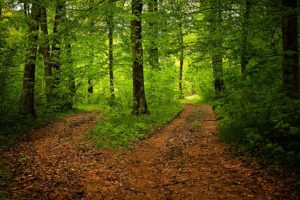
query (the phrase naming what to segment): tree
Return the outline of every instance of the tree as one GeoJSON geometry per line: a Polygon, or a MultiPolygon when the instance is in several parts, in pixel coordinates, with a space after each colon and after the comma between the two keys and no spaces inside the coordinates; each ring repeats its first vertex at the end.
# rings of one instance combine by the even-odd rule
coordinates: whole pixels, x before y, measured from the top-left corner
{"type": "Polygon", "coordinates": [[[157,20],[158,4],[158,0],[149,0],[148,6],[148,10],[150,14],[151,12],[151,18],[149,22],[150,36],[149,41],[150,39],[149,56],[149,62],[150,66],[154,69],[158,69],[159,67],[159,51],[157,42],[158,38],[158,31],[157,20]]]}
{"type": "Polygon", "coordinates": [[[142,10],[143,4],[142,0],[132,0],[132,12],[134,19],[132,19],[131,24],[131,31],[132,53],[132,59],[133,75],[132,73],[133,79],[133,106],[132,113],[136,115],[146,114],[150,113],[149,112],[146,100],[144,82],[143,58],[142,35],[142,10]]]}
{"type": "Polygon", "coordinates": [[[297,0],[282,0],[282,5],[284,12],[282,22],[282,33],[283,55],[283,61],[282,65],[283,69],[283,86],[284,90],[288,97],[296,99],[300,99],[300,72],[299,65],[298,42],[298,33],[297,10],[297,0]]]}
{"type": "Polygon", "coordinates": [[[242,5],[243,13],[242,32],[242,36],[241,41],[242,39],[241,46],[242,50],[241,51],[241,73],[244,74],[246,73],[247,67],[247,66],[249,59],[247,48],[248,44],[248,35],[249,21],[251,8],[250,5],[250,0],[244,0],[244,5],[242,5]]]}
{"type": "Polygon", "coordinates": [[[220,33],[221,27],[222,18],[221,1],[219,0],[210,0],[210,5],[211,9],[210,14],[210,32],[211,38],[210,42],[212,47],[211,49],[212,65],[214,78],[214,82],[216,98],[219,98],[222,91],[223,91],[224,87],[223,79],[222,54],[222,38],[220,33]]]}
{"type": "Polygon", "coordinates": [[[46,87],[46,96],[47,102],[48,104],[51,100],[51,95],[53,87],[52,78],[52,66],[50,60],[50,43],[48,30],[47,15],[47,8],[45,3],[42,3],[40,9],[40,23],[42,34],[42,43],[40,47],[40,51],[43,56],[44,62],[45,85],[46,87]]]}
{"type": "Polygon", "coordinates": [[[28,39],[28,45],[26,57],[26,63],[24,69],[23,87],[22,100],[20,111],[21,115],[29,116],[35,118],[36,116],[34,104],[34,96],[35,72],[36,62],[38,43],[38,36],[39,24],[38,26],[39,18],[39,2],[36,0],[32,0],[32,4],[31,8],[29,24],[28,39]]]}
{"type": "Polygon", "coordinates": [[[108,56],[109,74],[110,92],[110,103],[109,103],[111,107],[114,105],[115,94],[114,89],[114,75],[113,71],[114,65],[113,46],[114,28],[114,11],[115,5],[114,0],[109,0],[110,7],[107,19],[108,33],[108,38],[109,42],[108,49],[108,56]]]}
{"type": "Polygon", "coordinates": [[[179,32],[178,36],[179,50],[180,55],[179,58],[180,63],[179,70],[179,86],[180,98],[183,98],[183,73],[184,57],[184,40],[183,36],[184,37],[182,29],[182,25],[180,21],[179,26],[179,32]]]}
{"type": "Polygon", "coordinates": [[[61,81],[61,72],[60,74],[62,64],[60,58],[62,51],[62,41],[63,37],[62,36],[63,32],[62,29],[64,20],[65,22],[66,14],[66,1],[64,0],[57,0],[55,6],[55,16],[53,28],[52,50],[51,53],[51,64],[53,80],[53,84],[52,84],[54,89],[51,93],[51,97],[52,99],[50,103],[52,104],[53,103],[57,105],[58,101],[62,101],[62,99],[58,97],[63,95],[59,94],[58,93],[58,87],[61,81]]]}

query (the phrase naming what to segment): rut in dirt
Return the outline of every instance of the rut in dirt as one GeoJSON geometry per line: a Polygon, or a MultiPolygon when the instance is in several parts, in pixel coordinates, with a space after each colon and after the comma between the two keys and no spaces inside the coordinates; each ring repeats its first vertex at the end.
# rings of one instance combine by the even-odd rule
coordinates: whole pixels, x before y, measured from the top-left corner
{"type": "Polygon", "coordinates": [[[85,139],[85,134],[97,121],[98,113],[86,113],[77,115],[29,133],[29,137],[2,153],[13,170],[10,175],[10,184],[4,189],[10,199],[16,199],[24,197],[31,199],[298,199],[299,196],[288,187],[289,183],[287,177],[278,178],[267,174],[258,168],[256,164],[249,165],[231,156],[227,147],[218,140],[216,125],[216,116],[209,105],[187,105],[178,117],[146,139],[137,143],[132,149],[125,151],[101,150],[95,148],[91,142],[85,139]]]}

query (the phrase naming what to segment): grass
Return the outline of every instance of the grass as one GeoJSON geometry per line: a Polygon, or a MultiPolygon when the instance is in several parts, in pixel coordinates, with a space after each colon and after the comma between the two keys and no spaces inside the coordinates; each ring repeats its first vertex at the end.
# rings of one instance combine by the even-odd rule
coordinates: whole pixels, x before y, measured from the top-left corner
{"type": "Polygon", "coordinates": [[[193,96],[188,96],[181,100],[181,103],[186,104],[192,104],[202,102],[204,100],[202,96],[196,95],[191,95],[193,96]]]}
{"type": "Polygon", "coordinates": [[[164,125],[172,119],[179,113],[182,108],[182,104],[172,104],[170,105],[161,105],[157,107],[150,108],[150,114],[137,117],[131,114],[129,109],[121,111],[119,110],[107,110],[103,115],[102,121],[93,128],[89,138],[93,140],[97,147],[105,149],[121,149],[128,148],[135,142],[144,138],[152,132],[157,128],[164,125]]]}

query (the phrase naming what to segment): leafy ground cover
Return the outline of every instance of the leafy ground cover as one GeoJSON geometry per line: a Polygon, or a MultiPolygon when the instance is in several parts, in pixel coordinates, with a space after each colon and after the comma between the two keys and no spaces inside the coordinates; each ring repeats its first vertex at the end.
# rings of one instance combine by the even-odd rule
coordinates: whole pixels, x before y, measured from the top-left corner
{"type": "Polygon", "coordinates": [[[135,142],[146,137],[150,132],[159,127],[165,124],[175,117],[182,109],[182,104],[175,104],[171,105],[161,105],[151,109],[150,115],[139,116],[139,117],[131,114],[129,109],[125,110],[113,109],[106,110],[102,115],[101,122],[94,126],[91,133],[89,136],[95,143],[99,148],[116,148],[114,149],[122,148],[126,148],[135,142]]]}
{"type": "Polygon", "coordinates": [[[262,169],[255,162],[247,163],[232,156],[228,150],[227,146],[220,142],[217,136],[216,116],[210,106],[202,104],[194,105],[190,104],[184,106],[184,110],[173,120],[162,128],[158,129],[150,136],[136,143],[132,148],[119,150],[113,149],[102,149],[96,148],[91,140],[86,140],[86,134],[99,120],[97,112],[88,112],[69,117],[32,131],[28,137],[1,153],[5,162],[10,168],[1,178],[0,193],[8,199],[231,199],[297,199],[299,193],[295,192],[293,187],[296,177],[290,176],[275,176],[262,169]]]}

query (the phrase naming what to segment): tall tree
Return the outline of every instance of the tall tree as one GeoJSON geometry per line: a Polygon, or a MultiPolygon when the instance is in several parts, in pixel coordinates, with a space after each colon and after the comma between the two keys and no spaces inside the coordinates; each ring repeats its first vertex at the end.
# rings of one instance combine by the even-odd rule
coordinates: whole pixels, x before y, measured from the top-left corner
{"type": "Polygon", "coordinates": [[[113,72],[114,65],[113,46],[114,28],[114,12],[115,4],[114,0],[109,0],[109,3],[110,7],[107,19],[108,33],[108,38],[109,42],[108,47],[108,56],[109,74],[110,92],[110,106],[113,106],[114,104],[115,95],[114,82],[114,70],[113,72]]]}
{"type": "Polygon", "coordinates": [[[242,48],[241,53],[241,73],[244,74],[246,73],[248,61],[249,61],[248,50],[247,45],[248,47],[248,35],[249,21],[251,8],[250,5],[250,0],[244,0],[242,7],[243,13],[242,29],[241,48],[242,48]]]}
{"type": "MultiPolygon", "coordinates": [[[[36,0],[32,0],[31,12],[29,13],[28,14],[30,19],[29,21],[28,42],[28,46],[26,52],[26,61],[24,69],[23,89],[22,92],[22,101],[21,105],[20,112],[23,115],[32,117],[36,117],[35,109],[34,104],[34,96],[35,74],[36,62],[38,43],[39,18],[40,14],[39,9],[39,2],[36,0]]],[[[26,4],[25,8],[27,8],[27,4],[25,3],[26,4]]]]}
{"type": "Polygon", "coordinates": [[[297,0],[282,0],[282,5],[284,13],[283,12],[282,27],[282,31],[283,53],[283,85],[285,93],[291,98],[300,99],[300,72],[299,65],[298,42],[298,33],[297,10],[297,0]]]}
{"type": "Polygon", "coordinates": [[[55,87],[59,84],[60,80],[60,78],[59,71],[61,67],[60,56],[62,51],[61,47],[62,41],[62,25],[65,19],[66,15],[66,1],[64,0],[58,0],[56,1],[55,12],[55,17],[53,29],[53,33],[52,48],[51,57],[52,69],[54,69],[56,73],[54,78],[55,82],[54,85],[55,87]]]}
{"type": "Polygon", "coordinates": [[[179,23],[179,32],[178,36],[179,50],[180,55],[179,56],[180,65],[179,68],[179,86],[180,98],[183,98],[183,73],[184,57],[184,40],[183,36],[184,38],[182,27],[182,23],[179,23]]]}
{"type": "Polygon", "coordinates": [[[210,33],[211,39],[210,41],[212,46],[211,51],[212,60],[212,64],[214,79],[215,90],[216,98],[219,98],[221,93],[222,92],[224,88],[223,77],[223,69],[222,62],[223,64],[222,51],[222,37],[220,33],[221,27],[222,18],[221,1],[219,0],[210,0],[210,5],[211,9],[210,14],[210,33]]]}
{"type": "Polygon", "coordinates": [[[149,0],[148,6],[148,10],[150,14],[151,12],[151,17],[149,23],[150,34],[150,38],[149,59],[149,63],[151,67],[155,69],[159,68],[159,50],[157,42],[158,38],[158,29],[157,22],[158,24],[156,17],[157,19],[158,5],[158,0],[149,0]]]}
{"type": "Polygon", "coordinates": [[[133,74],[132,73],[133,79],[133,108],[132,113],[136,115],[146,114],[150,113],[149,112],[146,100],[144,82],[143,56],[142,39],[142,12],[143,4],[142,0],[132,0],[132,14],[134,15],[134,19],[132,19],[131,24],[131,32],[132,52],[133,74]]]}
{"type": "Polygon", "coordinates": [[[42,34],[42,43],[40,47],[40,51],[43,56],[44,62],[44,70],[45,78],[46,94],[47,102],[48,104],[51,100],[52,80],[52,66],[50,60],[50,44],[48,30],[47,15],[47,11],[46,4],[44,3],[42,3],[40,9],[40,23],[42,34]]]}

